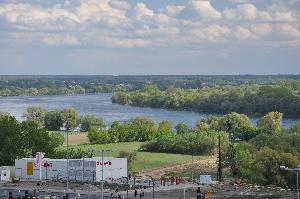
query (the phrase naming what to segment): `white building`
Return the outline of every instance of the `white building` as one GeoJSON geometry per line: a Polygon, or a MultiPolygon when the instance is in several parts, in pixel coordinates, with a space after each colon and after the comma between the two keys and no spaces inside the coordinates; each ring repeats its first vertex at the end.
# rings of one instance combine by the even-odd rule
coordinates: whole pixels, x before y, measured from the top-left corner
{"type": "Polygon", "coordinates": [[[11,181],[12,178],[14,178],[15,170],[15,168],[10,166],[1,166],[0,169],[0,181],[11,181]]]}
{"type": "MultiPolygon", "coordinates": [[[[84,181],[93,181],[97,182],[101,181],[102,177],[102,158],[98,157],[94,157],[96,158],[69,159],[69,180],[84,181]]],[[[49,159],[45,158],[42,163],[41,170],[41,180],[66,180],[68,175],[67,172],[67,159],[49,159]]],[[[127,159],[123,158],[119,158],[105,157],[103,164],[103,180],[123,178],[127,176],[127,159]]],[[[36,163],[36,158],[25,158],[23,159],[15,160],[15,176],[20,178],[22,180],[40,180],[40,167],[36,163]]]]}

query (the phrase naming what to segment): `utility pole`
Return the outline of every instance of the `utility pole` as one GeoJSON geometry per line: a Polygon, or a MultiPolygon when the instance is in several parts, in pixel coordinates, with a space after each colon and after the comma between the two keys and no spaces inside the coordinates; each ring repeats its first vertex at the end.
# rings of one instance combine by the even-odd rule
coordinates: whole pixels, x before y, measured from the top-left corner
{"type": "Polygon", "coordinates": [[[218,172],[217,177],[219,182],[223,181],[222,170],[222,160],[221,155],[222,157],[221,150],[221,138],[219,134],[218,141],[218,172]]]}
{"type": "Polygon", "coordinates": [[[236,177],[237,173],[237,169],[235,159],[234,140],[235,141],[234,133],[230,121],[227,121],[226,124],[228,129],[229,137],[229,157],[231,168],[232,176],[235,177],[236,177]]]}
{"type": "Polygon", "coordinates": [[[194,152],[192,152],[192,183],[194,183],[194,152]]]}
{"type": "Polygon", "coordinates": [[[104,166],[104,151],[102,148],[102,165],[101,163],[102,167],[102,173],[101,177],[102,175],[101,186],[101,199],[105,198],[104,197],[103,195],[103,191],[104,181],[103,183],[104,177],[103,178],[104,170],[103,172],[104,166]]]}
{"type": "Polygon", "coordinates": [[[67,190],[69,190],[69,132],[67,129],[67,190]]]}

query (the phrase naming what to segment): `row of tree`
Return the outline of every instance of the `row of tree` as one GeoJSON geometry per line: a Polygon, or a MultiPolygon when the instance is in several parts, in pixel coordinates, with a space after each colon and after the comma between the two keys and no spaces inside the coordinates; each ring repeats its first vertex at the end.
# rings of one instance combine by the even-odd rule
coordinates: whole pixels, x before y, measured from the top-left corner
{"type": "Polygon", "coordinates": [[[89,130],[93,126],[99,128],[106,128],[105,121],[101,118],[93,115],[89,115],[79,116],[78,112],[73,108],[67,108],[63,110],[55,110],[49,111],[43,107],[37,106],[32,106],[27,108],[23,115],[24,118],[28,121],[34,121],[39,125],[46,128],[47,130],[56,131],[63,129],[68,131],[72,131],[78,127],[81,132],[85,132],[89,130]]]}
{"type": "Polygon", "coordinates": [[[206,87],[217,87],[229,85],[236,86],[245,84],[250,85],[278,85],[280,84],[296,93],[300,94],[300,85],[299,76],[295,75],[257,76],[253,75],[223,76],[222,75],[216,76],[198,76],[192,75],[194,76],[0,76],[0,96],[20,96],[29,95],[33,96],[40,95],[62,95],[71,94],[94,93],[110,93],[116,91],[133,91],[143,89],[145,85],[150,83],[158,85],[161,90],[166,90],[170,87],[173,87],[187,89],[196,89],[206,87]]]}
{"type": "Polygon", "coordinates": [[[127,105],[153,107],[181,110],[187,110],[212,113],[225,113],[236,112],[254,115],[263,115],[269,112],[276,111],[283,113],[287,117],[300,117],[300,97],[293,92],[292,88],[288,83],[287,85],[277,86],[259,86],[255,85],[249,86],[240,85],[242,86],[206,87],[200,89],[188,89],[170,88],[165,91],[160,91],[157,85],[148,85],[142,90],[131,92],[115,92],[112,97],[112,102],[127,105]]]}

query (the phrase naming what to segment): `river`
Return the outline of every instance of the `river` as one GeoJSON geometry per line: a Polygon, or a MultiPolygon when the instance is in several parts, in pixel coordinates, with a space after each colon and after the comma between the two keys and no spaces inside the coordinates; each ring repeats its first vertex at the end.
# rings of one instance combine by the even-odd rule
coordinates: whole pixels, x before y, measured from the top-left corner
{"type": "MultiPolygon", "coordinates": [[[[202,118],[206,118],[210,114],[185,111],[174,111],[162,109],[125,106],[111,103],[111,94],[110,93],[100,94],[69,95],[51,96],[29,96],[7,97],[0,97],[0,111],[7,112],[16,117],[20,121],[24,119],[22,116],[27,107],[35,105],[41,106],[49,110],[62,109],[69,107],[74,107],[81,115],[92,114],[103,117],[109,125],[116,120],[124,121],[133,117],[142,116],[154,119],[158,122],[164,120],[168,120],[172,121],[174,125],[178,124],[180,122],[184,122],[191,127],[195,124],[195,122],[202,118]]],[[[292,125],[300,121],[300,119],[283,119],[282,126],[287,127],[292,125]]],[[[251,122],[255,125],[257,122],[258,118],[251,117],[251,122]]]]}

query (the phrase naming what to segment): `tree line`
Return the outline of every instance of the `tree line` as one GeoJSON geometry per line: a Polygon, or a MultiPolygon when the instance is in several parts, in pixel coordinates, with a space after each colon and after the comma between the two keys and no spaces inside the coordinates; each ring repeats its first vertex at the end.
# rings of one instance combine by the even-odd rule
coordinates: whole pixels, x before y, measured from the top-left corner
{"type": "Polygon", "coordinates": [[[22,96],[53,95],[65,95],[89,93],[109,93],[119,91],[134,91],[143,89],[146,85],[155,84],[162,90],[166,90],[171,87],[186,89],[197,89],[207,87],[223,87],[227,85],[236,86],[245,84],[250,85],[279,85],[279,84],[292,90],[299,95],[300,91],[300,85],[299,76],[295,75],[258,76],[252,75],[242,75],[230,76],[226,75],[212,76],[207,75],[202,76],[198,75],[188,76],[190,75],[183,75],[181,76],[0,76],[0,96],[22,96]]]}
{"type": "Polygon", "coordinates": [[[300,118],[300,98],[296,91],[297,87],[287,83],[280,86],[261,86],[255,85],[247,86],[243,85],[239,86],[207,87],[199,89],[183,89],[171,87],[165,91],[160,90],[157,85],[147,85],[144,89],[132,92],[114,92],[112,98],[112,102],[127,105],[147,107],[163,108],[177,110],[186,110],[210,113],[220,113],[224,114],[232,112],[236,112],[251,115],[263,115],[273,111],[277,111],[283,113],[285,117],[300,118]]]}

